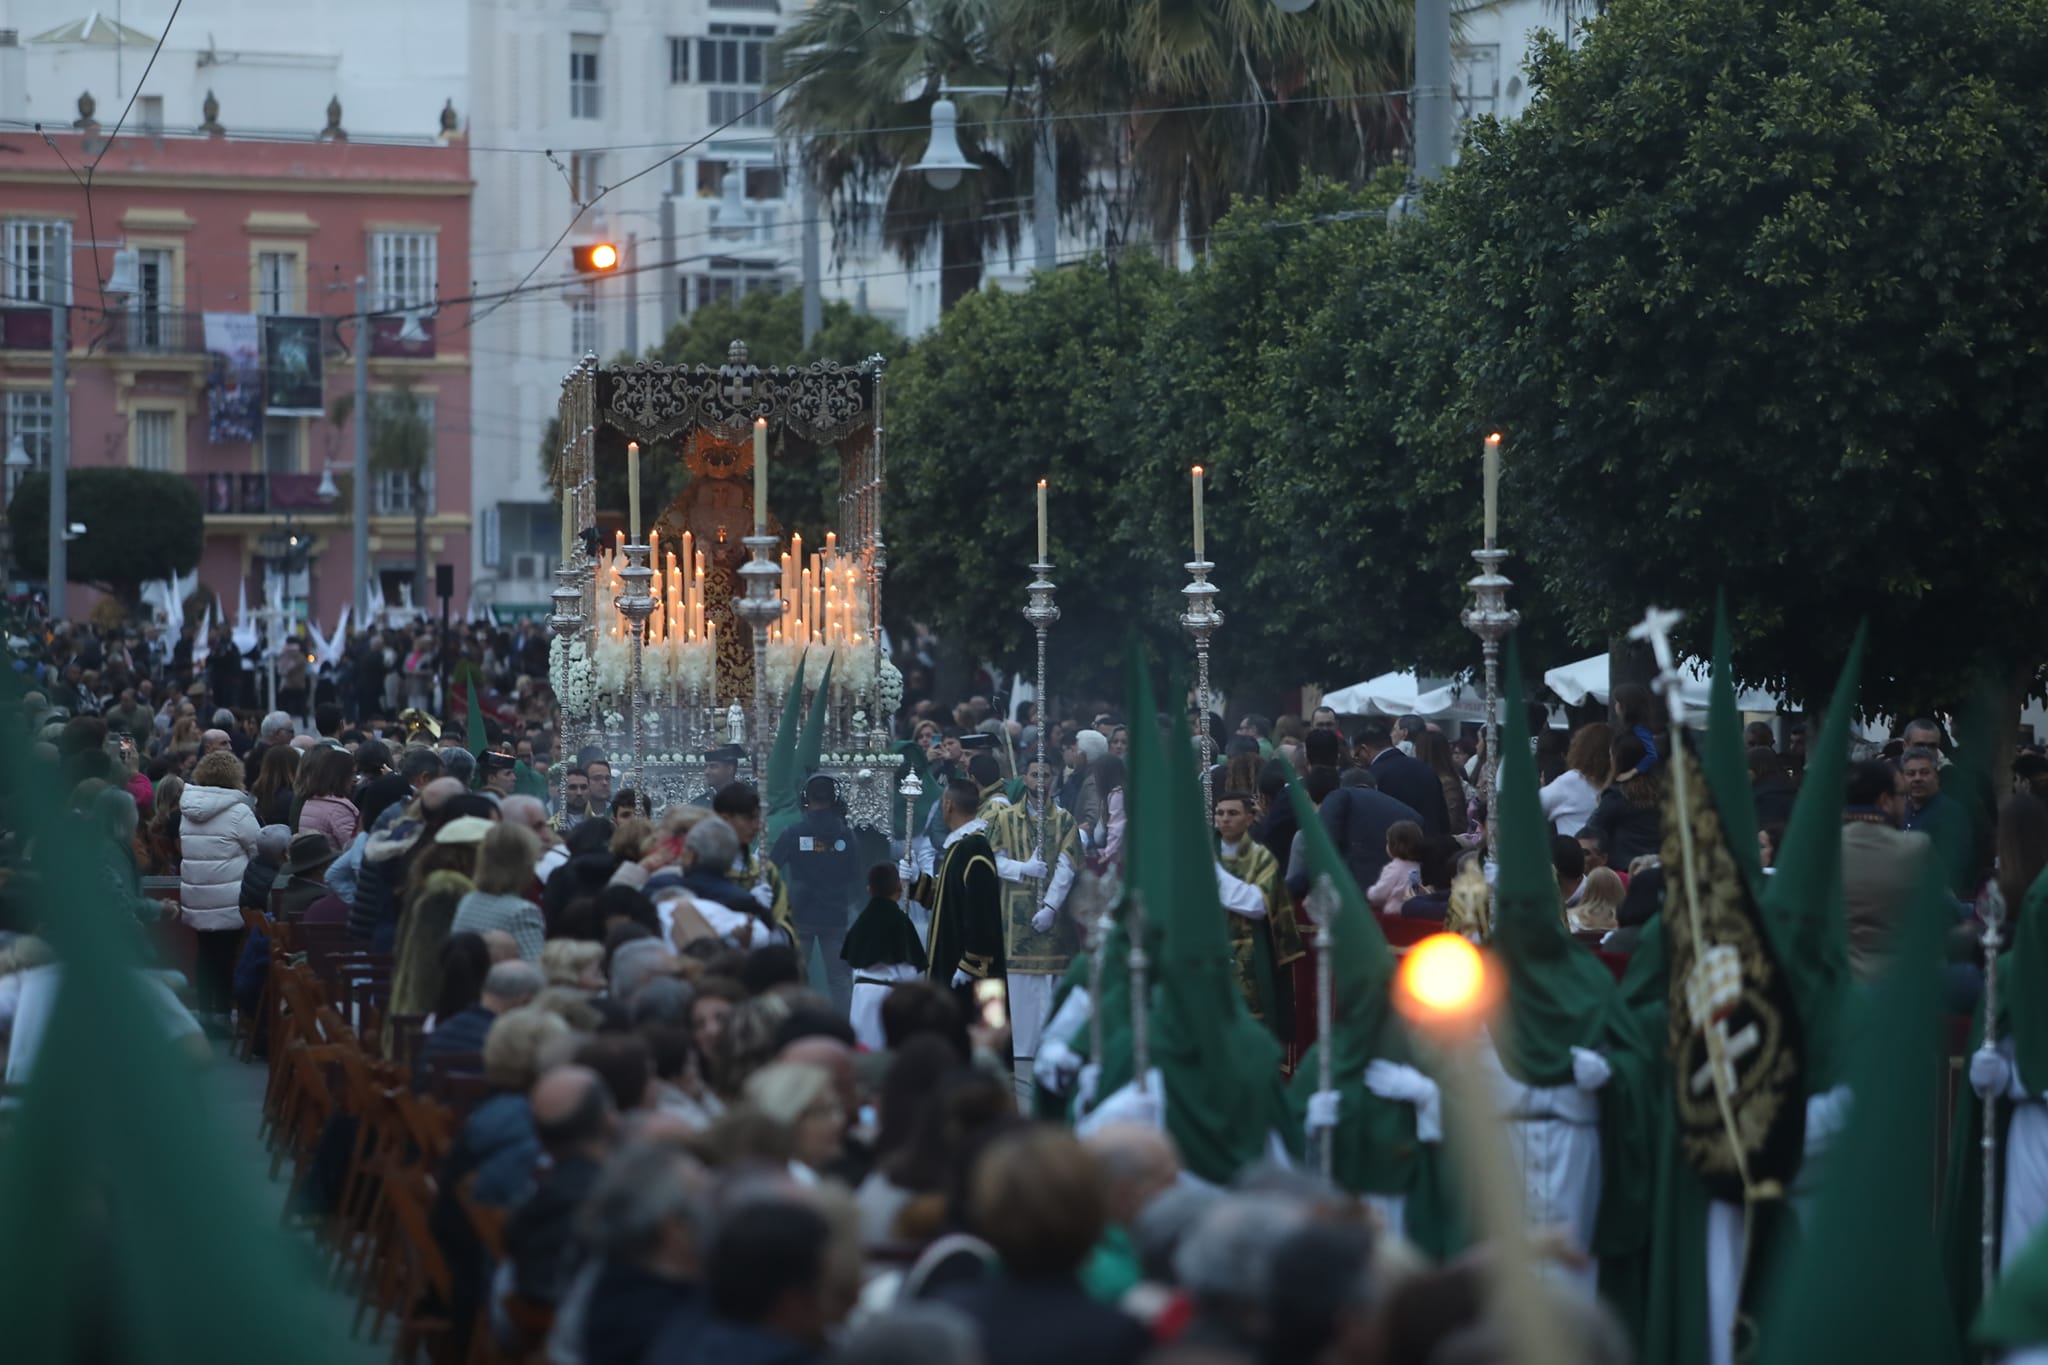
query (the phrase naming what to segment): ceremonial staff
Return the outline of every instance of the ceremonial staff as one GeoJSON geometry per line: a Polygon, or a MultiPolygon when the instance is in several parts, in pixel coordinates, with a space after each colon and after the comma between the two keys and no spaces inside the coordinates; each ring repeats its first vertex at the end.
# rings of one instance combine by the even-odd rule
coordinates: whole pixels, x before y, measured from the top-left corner
{"type": "Polygon", "coordinates": [[[1480,573],[1467,583],[1474,593],[1475,605],[1462,613],[1462,623],[1481,639],[1483,655],[1484,752],[1479,773],[1479,786],[1486,813],[1484,844],[1489,861],[1496,855],[1494,832],[1499,773],[1498,666],[1501,643],[1519,623],[1519,613],[1506,606],[1506,593],[1512,582],[1499,572],[1509,552],[1497,548],[1497,496],[1501,435],[1495,432],[1486,438],[1484,449],[1484,510],[1483,547],[1471,556],[1480,564],[1480,573]]]}
{"type": "Polygon", "coordinates": [[[738,570],[745,591],[733,608],[752,627],[754,647],[753,664],[753,741],[750,759],[757,788],[765,791],[767,755],[772,727],[769,721],[766,681],[768,630],[783,615],[779,589],[781,572],[774,556],[780,538],[768,533],[766,515],[767,419],[757,417],[753,425],[754,534],[741,539],[751,558],[738,570]]]}
{"type": "MultiPolygon", "coordinates": [[[[1334,1088],[1334,1062],[1332,1040],[1334,1010],[1332,953],[1334,942],[1332,924],[1338,912],[1339,898],[1329,876],[1320,876],[1305,903],[1317,926],[1314,944],[1316,961],[1318,1068],[1318,1091],[1328,1095],[1334,1088]]],[[[1322,1128],[1317,1133],[1319,1171],[1325,1180],[1332,1179],[1335,1141],[1335,1128],[1322,1128]]]]}
{"type": "Polygon", "coordinates": [[[626,784],[637,792],[643,787],[645,705],[643,662],[644,639],[648,622],[657,604],[648,589],[655,572],[649,565],[650,549],[641,534],[639,478],[639,443],[627,443],[630,542],[624,548],[627,566],[617,571],[623,587],[615,602],[618,609],[629,625],[630,667],[626,701],[631,750],[631,763],[626,784]]]}
{"type": "MultiPolygon", "coordinates": [[[[1996,1098],[1995,1094],[1979,1100],[1983,1107],[1981,1142],[1983,1194],[1981,1242],[1981,1295],[1988,1299],[1996,1283],[1997,1259],[1998,1179],[1996,1145],[1996,1098]]],[[[2001,931],[2008,909],[1995,879],[1986,894],[1980,913],[1983,923],[1981,939],[1984,955],[1984,1001],[1983,1048],[1996,1048],[1997,959],[2003,941],[2001,931]]]]}
{"type": "MultiPolygon", "coordinates": [[[[1040,799],[1035,823],[1036,857],[1041,867],[1045,867],[1051,803],[1052,768],[1048,753],[1050,730],[1047,697],[1047,635],[1050,625],[1059,620],[1059,610],[1054,603],[1055,584],[1048,579],[1052,565],[1049,559],[1047,536],[1047,481],[1041,478],[1037,485],[1038,539],[1038,562],[1030,566],[1033,576],[1027,587],[1028,601],[1024,613],[1036,634],[1036,666],[1034,700],[1037,729],[1035,755],[1041,766],[1040,799]]],[[[1049,869],[1037,877],[1034,910],[1043,903],[1049,883],[1049,869]]]]}
{"type": "MultiPolygon", "coordinates": [[[[898,793],[904,800],[904,855],[915,872],[916,862],[913,850],[915,835],[913,827],[917,801],[923,794],[922,782],[916,770],[916,760],[914,756],[909,762],[902,780],[898,787],[898,793]]],[[[907,916],[912,899],[911,879],[906,879],[902,889],[902,906],[907,916]]]]}
{"type": "Polygon", "coordinates": [[[1215,565],[1205,557],[1204,494],[1204,469],[1198,465],[1192,469],[1194,560],[1184,565],[1192,581],[1182,589],[1187,605],[1180,622],[1195,639],[1197,661],[1197,704],[1200,714],[1197,718],[1205,817],[1214,807],[1212,770],[1215,760],[1209,717],[1211,698],[1209,679],[1209,644],[1211,635],[1222,624],[1223,614],[1214,606],[1219,590],[1207,580],[1215,565]]]}

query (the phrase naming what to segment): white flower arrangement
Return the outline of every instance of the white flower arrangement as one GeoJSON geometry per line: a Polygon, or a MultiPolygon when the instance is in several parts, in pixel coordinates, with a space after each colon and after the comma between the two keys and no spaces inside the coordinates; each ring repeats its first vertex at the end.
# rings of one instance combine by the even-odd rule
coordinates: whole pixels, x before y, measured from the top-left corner
{"type": "Polygon", "coordinates": [[[593,653],[591,663],[592,681],[598,695],[619,699],[625,695],[630,668],[630,645],[626,640],[600,637],[593,653]]]}
{"type": "Polygon", "coordinates": [[[581,718],[590,715],[594,707],[592,668],[580,638],[559,635],[551,644],[549,680],[563,715],[581,718]]]}
{"type": "Polygon", "coordinates": [[[891,660],[882,659],[877,674],[877,699],[880,715],[885,721],[900,710],[904,697],[904,680],[901,672],[891,660]]]}
{"type": "Polygon", "coordinates": [[[688,642],[674,642],[672,646],[671,676],[679,691],[685,696],[702,695],[712,688],[716,667],[716,646],[714,642],[699,640],[688,642]]]}

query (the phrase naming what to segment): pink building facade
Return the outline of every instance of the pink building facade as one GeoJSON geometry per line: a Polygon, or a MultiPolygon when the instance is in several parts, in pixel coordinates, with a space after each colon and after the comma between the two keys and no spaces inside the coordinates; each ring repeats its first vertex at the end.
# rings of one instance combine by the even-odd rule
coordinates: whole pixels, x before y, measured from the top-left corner
{"type": "MultiPolygon", "coordinates": [[[[466,147],[458,140],[401,146],[125,134],[109,148],[92,128],[56,137],[57,151],[33,133],[0,134],[0,447],[9,453],[8,489],[26,464],[47,469],[53,440],[52,307],[68,303],[69,460],[72,468],[126,464],[192,479],[208,512],[199,579],[233,611],[243,589],[252,608],[277,589],[286,605],[331,629],[362,571],[372,578],[371,601],[435,611],[436,565],[453,565],[456,612],[467,603],[471,568],[470,376],[465,309],[436,307],[438,298],[468,293],[471,184],[466,147]],[[402,470],[372,471],[368,566],[354,564],[352,482],[354,423],[355,286],[361,276],[370,288],[369,415],[374,454],[425,450],[424,496],[402,470]],[[291,535],[313,538],[310,557],[279,559],[291,535]],[[99,158],[90,199],[71,173],[99,158]],[[426,582],[416,584],[415,530],[424,531],[426,582]]],[[[65,600],[70,615],[89,612],[99,594],[73,583],[65,600]]]]}

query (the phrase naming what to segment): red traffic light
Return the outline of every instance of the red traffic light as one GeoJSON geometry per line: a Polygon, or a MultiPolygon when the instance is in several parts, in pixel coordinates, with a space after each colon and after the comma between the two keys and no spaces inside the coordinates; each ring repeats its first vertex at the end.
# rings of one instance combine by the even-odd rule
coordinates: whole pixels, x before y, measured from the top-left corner
{"type": "Polygon", "coordinates": [[[615,244],[604,242],[571,248],[574,268],[581,273],[603,273],[616,269],[619,262],[619,251],[615,244]]]}

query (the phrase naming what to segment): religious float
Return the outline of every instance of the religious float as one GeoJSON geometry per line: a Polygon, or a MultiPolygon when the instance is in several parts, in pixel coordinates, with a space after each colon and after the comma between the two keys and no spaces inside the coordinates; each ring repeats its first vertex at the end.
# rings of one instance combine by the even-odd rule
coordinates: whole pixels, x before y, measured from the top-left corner
{"type": "Polygon", "coordinates": [[[902,679],[882,648],[881,589],[887,559],[879,520],[884,486],[883,361],[878,355],[856,365],[756,366],[736,340],[723,367],[606,366],[589,356],[563,381],[556,479],[562,502],[562,552],[553,599],[550,675],[560,704],[563,755],[595,743],[610,755],[625,787],[649,793],[657,809],[704,792],[706,751],[731,744],[745,751],[742,766],[763,775],[776,721],[802,663],[804,715],[824,688],[824,732],[818,769],[836,778],[851,821],[860,828],[888,829],[894,797],[889,721],[902,702],[902,679]],[[837,457],[837,526],[814,544],[770,515],[768,463],[790,461],[809,469],[837,457]],[[678,462],[688,473],[682,491],[643,524],[640,495],[642,462],[678,462]],[[625,471],[629,506],[624,526],[600,529],[596,480],[600,468],[625,471]]]}

